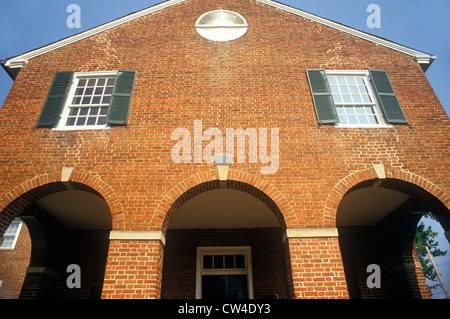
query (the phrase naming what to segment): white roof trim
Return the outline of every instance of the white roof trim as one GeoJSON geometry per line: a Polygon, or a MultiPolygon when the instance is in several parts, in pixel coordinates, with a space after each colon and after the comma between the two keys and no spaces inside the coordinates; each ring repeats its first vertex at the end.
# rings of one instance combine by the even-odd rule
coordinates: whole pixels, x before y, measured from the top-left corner
{"type": "Polygon", "coordinates": [[[420,51],[413,49],[379,37],[370,34],[332,21],[315,15],[271,0],[254,0],[256,1],[276,8],[302,17],[310,20],[330,27],[335,29],[360,38],[403,53],[414,57],[419,64],[421,64],[423,69],[426,70],[436,58],[436,56],[420,51]]]}
{"type": "MultiPolygon", "coordinates": [[[[65,46],[79,41],[94,35],[113,28],[144,16],[153,13],[187,0],[170,0],[131,14],[113,21],[72,36],[37,49],[9,59],[3,62],[5,68],[17,70],[25,66],[29,60],[65,46]]],[[[395,50],[408,55],[413,56],[425,71],[436,58],[436,56],[410,48],[346,26],[301,10],[276,2],[269,0],[254,0],[256,1],[276,8],[302,17],[333,28],[346,33],[395,50]]]]}
{"type": "Polygon", "coordinates": [[[79,41],[105,31],[121,25],[147,15],[156,12],[185,1],[187,0],[170,0],[151,7],[131,14],[94,28],[69,37],[37,49],[12,58],[6,61],[5,67],[12,68],[20,68],[26,65],[29,60],[52,51],[79,41]]]}

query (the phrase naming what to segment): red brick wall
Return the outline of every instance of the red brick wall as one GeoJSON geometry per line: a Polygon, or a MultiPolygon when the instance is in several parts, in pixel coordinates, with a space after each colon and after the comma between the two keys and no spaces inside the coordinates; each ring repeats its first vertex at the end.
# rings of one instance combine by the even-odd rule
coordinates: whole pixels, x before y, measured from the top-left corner
{"type": "Polygon", "coordinates": [[[108,259],[103,287],[103,291],[102,298],[136,298],[141,299],[156,298],[160,298],[161,284],[160,280],[163,255],[163,249],[162,244],[158,241],[127,241],[113,240],[110,244],[108,259]]]}
{"type": "MultiPolygon", "coordinates": [[[[22,186],[43,176],[59,176],[62,166],[75,167],[75,174],[102,193],[114,198],[113,225],[114,230],[161,230],[166,212],[156,211],[163,201],[169,206],[177,198],[166,197],[175,186],[192,177],[203,174],[217,176],[211,164],[174,164],[170,156],[172,147],[171,134],[174,129],[184,127],[193,132],[194,120],[203,120],[203,128],[216,127],[225,132],[225,128],[280,128],[280,169],[275,175],[260,175],[261,164],[233,164],[234,175],[247,174],[256,188],[260,180],[283,196],[273,199],[287,217],[287,209],[295,215],[285,219],[288,228],[335,227],[335,210],[324,212],[330,195],[338,183],[352,173],[370,169],[372,163],[384,163],[390,177],[417,176],[431,184],[427,189],[449,207],[450,179],[448,138],[450,134],[450,121],[419,65],[411,57],[254,1],[190,0],[33,59],[20,72],[0,112],[0,156],[2,163],[0,174],[0,204],[3,209],[23,191],[22,186]],[[34,128],[56,71],[100,71],[117,69],[137,70],[137,76],[128,125],[99,131],[66,132],[34,128]],[[387,71],[409,124],[377,129],[345,129],[317,124],[305,70],[311,68],[346,69],[382,69],[387,71]],[[249,25],[247,34],[233,42],[215,43],[205,40],[197,34],[194,25],[200,14],[220,8],[236,11],[245,17],[249,25]]],[[[125,258],[130,244],[113,241],[111,245],[105,290],[108,296],[129,296],[139,291],[138,296],[158,296],[159,283],[154,287],[114,286],[116,278],[126,270],[113,267],[118,258],[125,258]]],[[[152,253],[147,262],[155,263],[162,250],[159,245],[150,243],[152,253]]],[[[327,288],[324,284],[324,293],[343,297],[342,287],[327,288]]],[[[2,226],[14,218],[12,209],[8,216],[2,216],[2,226]]],[[[144,279],[126,278],[134,283],[144,279]]],[[[318,274],[326,270],[317,269],[318,274]]]]}
{"type": "Polygon", "coordinates": [[[298,238],[289,240],[290,259],[292,269],[293,283],[296,298],[306,299],[311,298],[332,298],[341,299],[349,297],[338,239],[334,238],[298,238]]]}

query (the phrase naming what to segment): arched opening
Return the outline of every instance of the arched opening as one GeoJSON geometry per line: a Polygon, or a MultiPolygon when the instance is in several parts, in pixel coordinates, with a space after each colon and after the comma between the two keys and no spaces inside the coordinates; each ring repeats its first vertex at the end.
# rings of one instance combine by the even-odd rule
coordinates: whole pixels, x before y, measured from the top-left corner
{"type": "MultiPolygon", "coordinates": [[[[19,236],[29,239],[29,244],[15,247],[15,256],[29,255],[26,259],[21,258],[20,267],[14,270],[19,279],[9,279],[16,281],[7,284],[17,291],[8,291],[9,296],[16,298],[100,298],[101,294],[108,250],[109,240],[109,233],[112,228],[112,220],[109,208],[105,200],[97,191],[86,185],[74,182],[57,182],[46,184],[35,188],[25,193],[10,203],[0,214],[3,220],[2,227],[10,224],[16,217],[24,222],[19,236]],[[68,265],[78,265],[80,272],[68,271],[68,265]]],[[[12,251],[0,251],[0,262],[4,264],[5,258],[1,255],[12,251]]]]}
{"type": "Polygon", "coordinates": [[[288,288],[285,250],[281,235],[285,229],[283,217],[274,202],[265,194],[249,184],[232,181],[225,182],[210,181],[191,188],[173,204],[177,209],[168,214],[166,239],[162,283],[162,298],[205,299],[227,298],[238,299],[257,298],[288,298],[288,288]]]}
{"type": "Polygon", "coordinates": [[[450,229],[449,219],[450,213],[447,207],[433,195],[417,185],[401,180],[389,178],[381,180],[377,179],[367,180],[356,185],[345,194],[338,207],[336,222],[339,232],[339,239],[350,298],[426,298],[430,297],[416,252],[414,243],[417,225],[422,216],[430,211],[437,217],[444,229],[450,229]],[[378,275],[371,270],[370,265],[380,266],[378,275]],[[379,277],[379,284],[373,285],[375,276],[379,277]]]}

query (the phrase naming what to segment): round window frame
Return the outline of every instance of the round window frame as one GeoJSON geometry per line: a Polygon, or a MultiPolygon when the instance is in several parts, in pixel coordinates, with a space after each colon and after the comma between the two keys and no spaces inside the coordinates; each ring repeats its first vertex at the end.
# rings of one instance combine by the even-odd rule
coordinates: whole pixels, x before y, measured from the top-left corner
{"type": "Polygon", "coordinates": [[[198,34],[204,38],[216,42],[225,42],[235,40],[241,37],[247,33],[248,28],[248,24],[245,18],[240,14],[234,11],[226,10],[218,9],[220,10],[215,10],[207,12],[201,15],[197,20],[195,24],[196,29],[198,34]],[[205,16],[219,12],[224,12],[233,14],[240,18],[244,23],[241,25],[219,26],[213,26],[215,25],[207,26],[202,26],[198,24],[205,16]],[[226,36],[222,36],[226,33],[222,32],[218,33],[208,32],[209,31],[203,32],[206,30],[211,30],[213,29],[219,31],[227,28],[239,30],[241,32],[237,32],[236,35],[227,34],[226,36]],[[219,36],[216,35],[219,34],[219,36]]]}

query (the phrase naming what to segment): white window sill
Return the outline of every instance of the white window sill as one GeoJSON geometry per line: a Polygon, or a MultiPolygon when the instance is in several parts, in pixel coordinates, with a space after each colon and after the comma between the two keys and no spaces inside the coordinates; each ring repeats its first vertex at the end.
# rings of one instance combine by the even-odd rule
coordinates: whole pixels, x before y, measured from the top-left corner
{"type": "Polygon", "coordinates": [[[81,131],[100,130],[106,130],[110,128],[110,126],[104,126],[100,127],[59,127],[53,128],[53,130],[58,131],[81,131]]]}
{"type": "Polygon", "coordinates": [[[391,128],[394,126],[385,124],[375,125],[360,125],[342,124],[335,124],[335,127],[340,128],[364,128],[362,129],[369,128],[380,129],[387,128],[391,128]]]}

